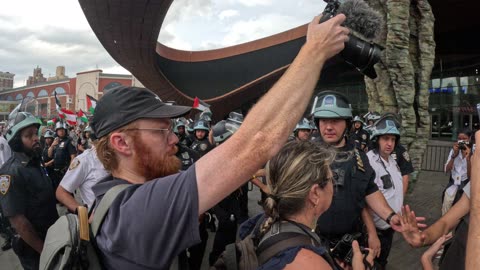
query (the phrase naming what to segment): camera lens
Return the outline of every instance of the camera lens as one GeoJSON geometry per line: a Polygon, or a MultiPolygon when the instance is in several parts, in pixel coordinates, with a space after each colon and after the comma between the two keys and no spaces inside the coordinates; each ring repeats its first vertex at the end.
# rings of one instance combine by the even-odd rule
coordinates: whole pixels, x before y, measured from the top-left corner
{"type": "Polygon", "coordinates": [[[373,66],[380,60],[382,48],[378,45],[374,43],[365,41],[351,34],[349,37],[349,41],[345,43],[345,47],[341,54],[347,63],[352,65],[365,75],[372,79],[376,79],[377,75],[373,66]]]}

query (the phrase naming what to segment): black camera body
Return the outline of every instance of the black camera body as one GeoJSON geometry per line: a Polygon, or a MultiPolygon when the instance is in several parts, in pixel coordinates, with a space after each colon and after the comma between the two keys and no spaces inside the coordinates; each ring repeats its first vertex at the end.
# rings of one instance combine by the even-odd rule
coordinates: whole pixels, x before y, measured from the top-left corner
{"type": "Polygon", "coordinates": [[[468,142],[470,141],[459,140],[458,142],[458,146],[460,150],[466,150],[467,146],[468,148],[470,143],[468,142]]]}
{"type": "MultiPolygon", "coordinates": [[[[344,262],[350,265],[352,264],[353,252],[352,244],[354,240],[357,240],[361,235],[362,234],[358,233],[353,235],[351,234],[345,234],[337,243],[333,248],[331,252],[332,257],[344,262]]],[[[364,248],[360,247],[361,251],[365,254],[364,248]]]]}
{"type": "MultiPolygon", "coordinates": [[[[379,63],[381,57],[382,47],[372,42],[363,40],[363,39],[353,34],[349,34],[349,40],[345,44],[345,48],[340,54],[346,62],[353,66],[364,75],[374,80],[377,76],[374,66],[378,61],[379,63]]],[[[327,5],[322,13],[322,17],[319,23],[322,23],[337,15],[341,4],[339,0],[324,0],[327,4],[327,5]]]]}

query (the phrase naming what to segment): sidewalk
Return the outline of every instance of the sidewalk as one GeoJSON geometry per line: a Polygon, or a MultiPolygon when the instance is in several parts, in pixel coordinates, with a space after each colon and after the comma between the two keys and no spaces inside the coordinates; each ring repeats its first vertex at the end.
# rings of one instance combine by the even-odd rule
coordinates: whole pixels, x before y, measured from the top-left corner
{"type": "MultiPolygon", "coordinates": [[[[413,192],[407,195],[405,199],[405,204],[409,204],[415,212],[417,216],[421,216],[426,217],[426,222],[429,226],[441,217],[441,195],[444,188],[448,182],[448,175],[442,172],[422,171],[420,175],[413,192]]],[[[389,258],[388,270],[418,269],[422,269],[420,262],[420,258],[422,254],[427,248],[413,248],[408,245],[400,234],[396,232],[392,245],[392,249],[389,258]]]]}

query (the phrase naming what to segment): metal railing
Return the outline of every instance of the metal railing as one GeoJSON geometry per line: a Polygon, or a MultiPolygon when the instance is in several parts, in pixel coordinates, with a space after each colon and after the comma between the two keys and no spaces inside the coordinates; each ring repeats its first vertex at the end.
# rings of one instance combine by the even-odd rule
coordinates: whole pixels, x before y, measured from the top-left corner
{"type": "Polygon", "coordinates": [[[427,147],[426,151],[423,157],[422,170],[429,171],[435,171],[444,172],[444,166],[447,160],[448,155],[452,147],[452,142],[433,141],[429,141],[427,147]]]}

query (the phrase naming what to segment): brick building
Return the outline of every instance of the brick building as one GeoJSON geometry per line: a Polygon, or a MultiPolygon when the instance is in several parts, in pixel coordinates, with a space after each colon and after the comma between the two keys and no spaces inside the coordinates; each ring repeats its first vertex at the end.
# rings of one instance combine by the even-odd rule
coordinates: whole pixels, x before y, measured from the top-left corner
{"type": "Polygon", "coordinates": [[[0,91],[5,89],[9,89],[13,88],[14,78],[15,74],[7,72],[0,72],[0,91]]]}
{"type": "Polygon", "coordinates": [[[62,79],[52,80],[16,88],[0,90],[0,100],[13,101],[21,101],[24,97],[29,96],[33,97],[37,100],[36,112],[37,116],[47,119],[51,118],[57,115],[54,95],[55,91],[63,107],[72,111],[77,111],[81,109],[87,112],[86,94],[98,99],[105,93],[116,86],[120,85],[131,86],[143,86],[136,78],[131,75],[107,74],[100,70],[92,70],[83,72],[77,73],[75,78],[70,78],[66,77],[62,79]]]}

